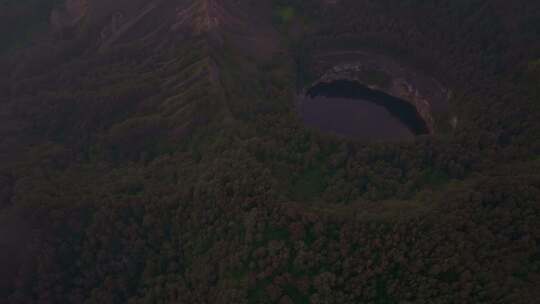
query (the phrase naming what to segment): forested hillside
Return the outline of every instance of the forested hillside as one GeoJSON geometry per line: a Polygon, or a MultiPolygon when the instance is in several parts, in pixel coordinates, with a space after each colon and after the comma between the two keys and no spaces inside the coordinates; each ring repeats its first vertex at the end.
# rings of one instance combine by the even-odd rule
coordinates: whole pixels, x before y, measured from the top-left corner
{"type": "Polygon", "coordinates": [[[133,2],[90,0],[75,22],[56,27],[48,26],[53,9],[63,13],[67,4],[53,1],[4,1],[0,2],[0,208],[0,303],[521,303],[534,303],[539,299],[540,263],[540,5],[535,1],[434,0],[240,1],[229,0],[151,1],[144,5],[133,2]],[[295,99],[300,89],[316,77],[317,55],[365,49],[392,57],[436,78],[451,90],[450,112],[438,118],[437,132],[402,143],[370,143],[322,134],[304,126],[295,111],[295,99]]]}

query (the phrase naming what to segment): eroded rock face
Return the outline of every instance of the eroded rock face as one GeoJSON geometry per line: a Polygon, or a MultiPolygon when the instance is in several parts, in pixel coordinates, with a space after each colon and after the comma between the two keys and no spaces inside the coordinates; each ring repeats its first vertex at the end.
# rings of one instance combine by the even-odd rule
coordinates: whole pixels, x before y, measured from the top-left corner
{"type": "Polygon", "coordinates": [[[185,27],[191,30],[195,34],[200,34],[210,32],[225,27],[238,27],[244,24],[242,20],[236,16],[233,16],[223,5],[222,1],[210,0],[202,0],[198,1],[195,1],[185,7],[178,7],[177,12],[176,21],[172,27],[173,31],[185,27]]]}
{"type": "Polygon", "coordinates": [[[387,57],[369,53],[365,51],[350,51],[348,52],[338,52],[322,54],[316,59],[319,78],[308,87],[312,87],[320,83],[330,83],[339,80],[345,80],[354,81],[370,88],[407,101],[413,104],[424,121],[430,134],[435,133],[435,123],[433,115],[436,112],[444,111],[448,108],[449,91],[433,78],[425,75],[409,67],[404,66],[387,57]]]}
{"type": "Polygon", "coordinates": [[[212,43],[218,42],[220,46],[225,39],[247,53],[270,57],[277,51],[279,39],[277,32],[271,25],[270,2],[255,0],[65,0],[64,5],[51,13],[50,21],[54,31],[60,31],[77,27],[88,32],[97,33],[96,46],[100,51],[105,51],[117,45],[134,42],[151,42],[157,45],[170,41],[181,41],[186,38],[199,37],[210,38],[212,43]]]}

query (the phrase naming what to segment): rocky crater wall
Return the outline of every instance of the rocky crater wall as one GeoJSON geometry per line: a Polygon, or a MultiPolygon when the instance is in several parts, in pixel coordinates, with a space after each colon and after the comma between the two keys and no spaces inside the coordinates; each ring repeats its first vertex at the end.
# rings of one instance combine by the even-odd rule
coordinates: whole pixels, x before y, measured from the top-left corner
{"type": "Polygon", "coordinates": [[[435,133],[435,124],[434,113],[448,110],[449,91],[436,80],[410,67],[405,66],[388,57],[376,54],[371,54],[365,51],[355,51],[337,52],[318,54],[315,58],[314,72],[317,77],[315,81],[308,86],[306,90],[320,83],[329,83],[339,80],[345,80],[357,82],[373,90],[380,91],[413,104],[420,116],[425,122],[430,134],[435,133]]]}

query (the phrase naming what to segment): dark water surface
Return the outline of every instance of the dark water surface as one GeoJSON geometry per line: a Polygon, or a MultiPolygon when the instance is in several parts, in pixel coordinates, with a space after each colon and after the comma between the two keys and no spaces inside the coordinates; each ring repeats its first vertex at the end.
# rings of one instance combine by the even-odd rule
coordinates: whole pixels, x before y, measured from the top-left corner
{"type": "Polygon", "coordinates": [[[379,141],[391,141],[412,140],[415,135],[426,134],[427,130],[425,123],[418,114],[415,107],[405,101],[379,91],[375,91],[351,81],[338,81],[326,84],[319,84],[310,89],[300,102],[299,107],[300,115],[307,126],[326,132],[355,139],[379,141]]]}

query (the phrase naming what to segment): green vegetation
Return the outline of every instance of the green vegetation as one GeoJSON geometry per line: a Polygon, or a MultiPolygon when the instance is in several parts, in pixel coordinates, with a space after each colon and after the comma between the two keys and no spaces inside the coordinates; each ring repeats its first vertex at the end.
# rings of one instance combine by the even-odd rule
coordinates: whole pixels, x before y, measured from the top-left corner
{"type": "MultiPolygon", "coordinates": [[[[0,58],[0,125],[0,218],[14,221],[0,221],[0,236],[9,235],[0,254],[0,299],[10,303],[420,303],[535,303],[540,267],[540,126],[537,64],[540,47],[536,21],[539,1],[344,0],[328,6],[325,1],[273,1],[276,16],[291,27],[299,19],[318,20],[298,27],[299,35],[280,38],[292,42],[269,56],[248,52],[226,25],[210,35],[170,35],[164,19],[142,39],[128,36],[105,52],[95,52],[102,27],[90,28],[72,40],[51,38],[59,52],[44,54],[41,48],[26,48],[27,56],[0,58]],[[452,114],[460,118],[456,128],[408,143],[368,143],[322,135],[304,128],[295,113],[294,100],[298,85],[308,80],[318,63],[315,52],[361,46],[388,52],[442,79],[459,96],[452,99],[452,114]]],[[[11,8],[27,6],[28,11],[2,10],[0,16],[16,18],[41,10],[36,2],[9,2],[11,8]]],[[[368,80],[384,84],[386,75],[370,74],[368,80]]],[[[24,36],[3,35],[5,45],[24,36]]]]}
{"type": "Polygon", "coordinates": [[[326,176],[324,171],[320,168],[313,167],[308,169],[296,178],[296,182],[294,182],[291,186],[292,197],[298,200],[303,201],[307,201],[315,199],[323,192],[326,186],[325,182],[326,176]]]}
{"type": "Polygon", "coordinates": [[[276,8],[276,17],[278,18],[278,22],[282,23],[282,24],[290,22],[295,16],[296,15],[295,8],[291,6],[282,6],[276,8]]]}

